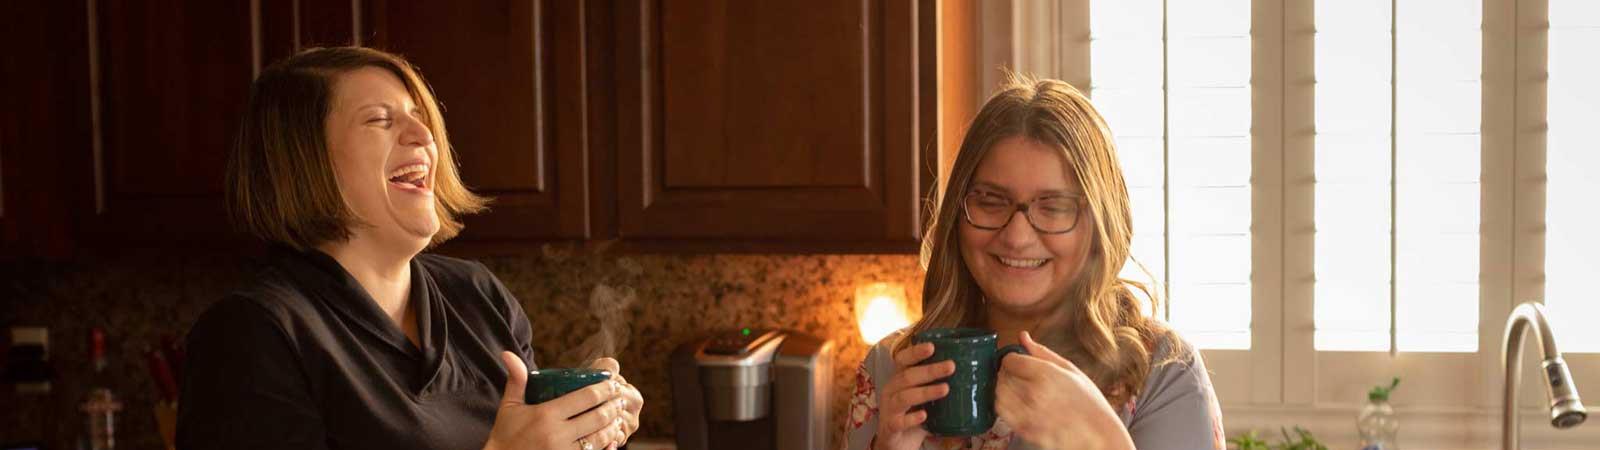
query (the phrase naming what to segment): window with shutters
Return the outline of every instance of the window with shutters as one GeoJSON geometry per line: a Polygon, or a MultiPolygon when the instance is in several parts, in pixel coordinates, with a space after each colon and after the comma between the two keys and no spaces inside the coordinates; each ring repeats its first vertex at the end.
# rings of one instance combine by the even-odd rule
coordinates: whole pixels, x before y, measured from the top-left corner
{"type": "MultiPolygon", "coordinates": [[[[1405,429],[1401,441],[1433,448],[1487,448],[1497,443],[1504,320],[1516,303],[1545,302],[1567,359],[1590,404],[1600,398],[1600,308],[1588,281],[1600,278],[1600,180],[1600,146],[1593,144],[1600,111],[1600,2],[1571,0],[1063,0],[983,2],[981,63],[1066,80],[1087,91],[1115,133],[1136,219],[1133,257],[1124,277],[1154,282],[1168,307],[1156,312],[1203,350],[1231,432],[1303,424],[1335,444],[1354,443],[1353,420],[1370,387],[1398,375],[1405,380],[1393,398],[1405,429]]],[[[1529,424],[1523,431],[1525,444],[1560,447],[1600,441],[1600,426],[1563,433],[1529,424]]],[[[1521,387],[1525,423],[1546,424],[1543,392],[1531,380],[1521,387]]],[[[1532,358],[1521,366],[1526,374],[1538,369],[1532,358]]]]}

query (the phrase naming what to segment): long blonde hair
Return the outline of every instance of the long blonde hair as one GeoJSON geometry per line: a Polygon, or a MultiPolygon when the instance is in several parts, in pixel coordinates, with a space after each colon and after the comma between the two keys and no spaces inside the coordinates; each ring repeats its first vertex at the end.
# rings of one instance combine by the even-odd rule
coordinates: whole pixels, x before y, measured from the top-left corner
{"type": "MultiPolygon", "coordinates": [[[[987,317],[981,300],[984,296],[961,256],[959,236],[961,201],[970,188],[981,159],[998,141],[1021,136],[1056,149],[1073,172],[1086,199],[1090,237],[1090,252],[1073,285],[1034,334],[1040,342],[1071,360],[1093,380],[1112,405],[1120,405],[1139,392],[1152,367],[1151,354],[1162,339],[1172,346],[1165,361],[1181,354],[1180,342],[1164,324],[1147,316],[1135,291],[1143,292],[1152,311],[1158,310],[1159,300],[1145,284],[1118,276],[1129,256],[1132,228],[1128,194],[1108,126],[1081,91],[1062,81],[1009,75],[1006,83],[984,104],[965,135],[922,242],[922,264],[926,270],[923,304],[924,315],[907,335],[937,327],[984,327],[987,317]]],[[[902,339],[895,347],[904,349],[909,340],[902,339]]]]}

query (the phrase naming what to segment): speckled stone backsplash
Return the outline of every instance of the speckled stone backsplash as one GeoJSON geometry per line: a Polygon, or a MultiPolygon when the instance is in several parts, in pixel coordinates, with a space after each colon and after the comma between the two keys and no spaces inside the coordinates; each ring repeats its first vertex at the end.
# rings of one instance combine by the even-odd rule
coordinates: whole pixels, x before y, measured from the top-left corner
{"type": "MultiPolygon", "coordinates": [[[[538,363],[544,366],[575,366],[594,353],[613,347],[627,379],[641,390],[647,400],[638,437],[668,439],[673,433],[668,357],[678,345],[701,338],[709,332],[743,326],[793,329],[831,339],[835,345],[832,427],[837,431],[855,370],[866,348],[855,328],[852,305],[855,287],[875,281],[901,282],[912,300],[921,298],[921,273],[914,255],[617,255],[574,246],[547,246],[537,255],[480,259],[517,295],[533,324],[538,363]]],[[[86,354],[88,329],[99,325],[107,330],[112,373],[120,375],[116,388],[126,406],[118,422],[119,448],[161,449],[151,410],[155,392],[142,356],[145,347],[157,343],[163,335],[181,336],[200,313],[246,277],[250,265],[238,259],[219,256],[168,257],[47,263],[0,263],[0,326],[49,326],[52,364],[58,374],[51,396],[19,395],[6,385],[0,394],[0,444],[22,440],[46,440],[59,449],[70,449],[83,425],[75,407],[91,369],[86,354]]]]}

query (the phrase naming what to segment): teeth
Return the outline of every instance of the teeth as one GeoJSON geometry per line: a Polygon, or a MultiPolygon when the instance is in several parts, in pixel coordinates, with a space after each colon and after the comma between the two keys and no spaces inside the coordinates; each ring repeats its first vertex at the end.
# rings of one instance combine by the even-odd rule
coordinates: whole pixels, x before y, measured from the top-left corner
{"type": "Polygon", "coordinates": [[[405,181],[413,181],[420,178],[426,174],[429,166],[425,164],[412,164],[396,169],[390,173],[390,180],[405,181]]]}
{"type": "Polygon", "coordinates": [[[997,257],[1004,265],[1021,268],[1033,268],[1038,267],[1047,261],[1049,259],[1017,259],[1002,257],[997,257]]]}

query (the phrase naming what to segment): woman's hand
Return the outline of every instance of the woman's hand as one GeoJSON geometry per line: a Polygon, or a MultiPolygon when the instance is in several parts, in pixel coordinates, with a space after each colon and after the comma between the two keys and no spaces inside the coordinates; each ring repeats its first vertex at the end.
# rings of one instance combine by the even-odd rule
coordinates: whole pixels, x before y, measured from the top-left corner
{"type": "Polygon", "coordinates": [[[1096,385],[1070,361],[1034,341],[1026,331],[1019,340],[1030,354],[1011,354],[1002,359],[996,389],[995,409],[998,416],[1005,421],[1017,436],[1029,442],[1051,449],[1134,449],[1126,429],[1096,385]]]}
{"type": "Polygon", "coordinates": [[[879,407],[878,427],[874,440],[875,450],[913,450],[919,448],[929,434],[921,425],[927,418],[926,410],[911,411],[913,407],[947,396],[950,389],[946,383],[932,383],[954,373],[954,363],[949,361],[920,365],[916,365],[933,354],[934,348],[932,343],[922,343],[905,348],[892,356],[897,369],[887,384],[878,389],[879,407]]]}
{"type": "Polygon", "coordinates": [[[618,438],[627,436],[621,431],[628,404],[621,385],[614,381],[594,384],[540,404],[527,405],[524,397],[528,374],[526,364],[511,352],[502,352],[501,358],[508,371],[508,381],[485,450],[597,450],[620,444],[618,438]]]}
{"type": "Polygon", "coordinates": [[[609,441],[614,442],[612,450],[626,443],[633,433],[637,431],[640,425],[639,416],[642,409],[643,401],[641,393],[621,375],[619,362],[612,358],[604,357],[593,362],[590,367],[609,371],[612,375],[612,380],[620,386],[620,396],[623,408],[621,422],[615,431],[616,436],[609,441]]]}

